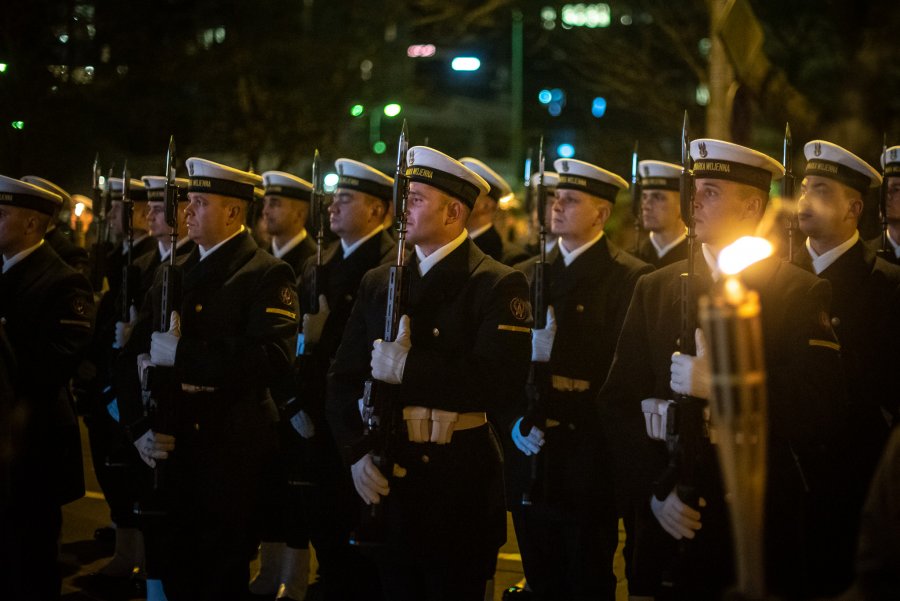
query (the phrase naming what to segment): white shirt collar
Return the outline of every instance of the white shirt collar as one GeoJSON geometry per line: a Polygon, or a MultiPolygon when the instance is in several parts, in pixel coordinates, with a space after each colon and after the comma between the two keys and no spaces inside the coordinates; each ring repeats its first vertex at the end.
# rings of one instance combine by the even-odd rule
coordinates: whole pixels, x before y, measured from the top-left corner
{"type": "Polygon", "coordinates": [[[363,244],[370,239],[383,230],[384,228],[383,224],[380,224],[364,237],[351,244],[347,245],[343,239],[341,239],[341,244],[343,251],[343,258],[347,258],[349,256],[363,244]]]}
{"type": "Polygon", "coordinates": [[[414,247],[418,258],[418,269],[421,276],[425,276],[429,270],[465,242],[468,236],[468,230],[464,229],[458,237],[442,247],[438,249],[426,257],[418,246],[414,247]]]}
{"type": "Polygon", "coordinates": [[[473,240],[486,232],[491,228],[493,224],[489,221],[487,224],[469,232],[468,237],[473,240]]]}
{"type": "MultiPolygon", "coordinates": [[[[132,246],[135,246],[141,242],[149,236],[149,232],[144,234],[134,238],[133,237],[132,246]]],[[[122,254],[126,255],[128,251],[128,243],[127,239],[122,241],[122,254]]]]}
{"type": "Polygon", "coordinates": [[[2,273],[6,273],[9,269],[26,258],[40,247],[44,242],[43,237],[38,243],[10,257],[3,256],[2,273]]]}
{"type": "Polygon", "coordinates": [[[859,235],[858,231],[854,231],[853,235],[845,242],[819,255],[812,248],[809,238],[806,241],[806,247],[812,259],[812,265],[814,270],[817,275],[824,271],[853,246],[854,246],[859,239],[859,235]]]}
{"type": "Polygon", "coordinates": [[[707,244],[703,243],[701,246],[702,253],[710,271],[711,276],[714,282],[718,282],[721,277],[721,273],[719,270],[718,262],[717,258],[707,244]]]}
{"type": "Polygon", "coordinates": [[[890,234],[890,232],[888,232],[888,236],[887,237],[889,242],[893,248],[896,257],[900,259],[900,243],[894,241],[890,234]]]}
{"type": "MultiPolygon", "coordinates": [[[[161,263],[166,262],[169,257],[171,253],[169,247],[165,245],[161,242],[158,242],[161,263]]],[[[176,242],[176,250],[180,248],[190,240],[189,236],[185,236],[176,242]]]]}
{"type": "Polygon", "coordinates": [[[656,251],[658,258],[662,258],[670,251],[683,241],[686,239],[686,229],[681,235],[668,245],[661,247],[654,232],[650,231],[649,238],[656,251]]]}
{"type": "Polygon", "coordinates": [[[274,237],[271,242],[272,253],[276,258],[281,259],[307,237],[307,232],[304,227],[303,229],[282,247],[278,247],[274,237]]]}
{"type": "Polygon", "coordinates": [[[200,259],[201,261],[217,250],[227,242],[245,231],[245,227],[241,225],[240,229],[229,237],[208,249],[204,249],[202,246],[198,245],[198,250],[200,254],[200,259]]]}
{"type": "Polygon", "coordinates": [[[549,253],[557,243],[558,239],[558,238],[553,237],[555,238],[549,239],[545,242],[545,253],[549,253]]]}
{"type": "Polygon", "coordinates": [[[569,266],[577,258],[601,239],[604,233],[602,229],[597,236],[593,239],[575,250],[569,251],[566,249],[562,238],[558,239],[558,243],[559,249],[563,256],[565,266],[569,266]]]}

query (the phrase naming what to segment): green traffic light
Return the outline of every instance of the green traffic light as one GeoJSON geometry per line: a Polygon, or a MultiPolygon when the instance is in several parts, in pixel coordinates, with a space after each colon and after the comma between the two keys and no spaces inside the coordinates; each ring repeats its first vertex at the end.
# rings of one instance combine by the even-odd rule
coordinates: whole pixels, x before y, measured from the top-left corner
{"type": "Polygon", "coordinates": [[[362,115],[364,111],[364,106],[361,104],[354,104],[350,110],[350,114],[354,117],[358,117],[362,115]]]}
{"type": "Polygon", "coordinates": [[[377,154],[382,154],[386,151],[387,147],[386,143],[382,141],[377,141],[373,146],[373,151],[377,154]]]}
{"type": "Polygon", "coordinates": [[[24,121],[18,120],[20,121],[12,121],[11,124],[12,128],[19,130],[25,129],[24,128],[24,121]]]}
{"type": "Polygon", "coordinates": [[[402,109],[400,104],[395,103],[391,103],[386,105],[383,110],[384,114],[388,117],[394,117],[400,114],[402,109]]]}

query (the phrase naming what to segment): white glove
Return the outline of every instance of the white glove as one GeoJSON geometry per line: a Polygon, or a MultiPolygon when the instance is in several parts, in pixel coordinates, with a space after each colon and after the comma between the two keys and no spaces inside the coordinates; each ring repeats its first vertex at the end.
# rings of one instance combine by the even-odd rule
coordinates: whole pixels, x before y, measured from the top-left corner
{"type": "Polygon", "coordinates": [[[368,453],[351,466],[351,472],[354,485],[358,494],[368,505],[380,503],[380,497],[388,495],[390,491],[387,479],[382,474],[373,461],[371,453],[368,453]]]}
{"type": "Polygon", "coordinates": [[[311,439],[315,434],[315,430],[314,423],[306,412],[301,410],[289,419],[292,426],[299,435],[305,439],[311,439]]]}
{"type": "Polygon", "coordinates": [[[667,428],[667,410],[669,406],[674,401],[655,398],[651,398],[642,400],[641,407],[644,414],[646,429],[648,437],[654,440],[665,441],[667,428]]]}
{"type": "Polygon", "coordinates": [[[706,353],[706,340],[702,331],[698,328],[695,332],[697,356],[685,355],[678,352],[672,354],[670,386],[673,392],[707,400],[711,398],[711,369],[706,353]]]}
{"type": "Polygon", "coordinates": [[[325,324],[330,314],[330,310],[325,295],[320,294],[318,298],[319,302],[319,312],[311,314],[307,313],[302,316],[302,332],[305,344],[316,344],[320,339],[325,324]]]}
{"type": "Polygon", "coordinates": [[[555,314],[552,306],[548,305],[546,316],[546,327],[542,329],[532,329],[532,355],[531,360],[534,362],[549,362],[557,327],[555,319],[555,314]]]}
{"type": "Polygon", "coordinates": [[[113,345],[113,348],[120,349],[124,348],[131,336],[137,317],[137,312],[135,306],[131,305],[129,308],[129,314],[130,320],[126,322],[117,321],[115,325],[115,337],[113,345]]]}
{"type": "Polygon", "coordinates": [[[180,325],[180,315],[174,310],[171,315],[170,324],[170,329],[166,332],[154,332],[151,336],[150,354],[152,364],[159,366],[174,366],[178,342],[179,342],[181,334],[180,325]]]}
{"type": "Polygon", "coordinates": [[[402,381],[405,364],[411,346],[409,317],[402,314],[398,327],[398,333],[394,342],[385,342],[380,339],[375,341],[371,357],[372,377],[389,384],[400,384],[402,381]]]}
{"type": "MultiPolygon", "coordinates": [[[[655,495],[651,495],[650,503],[652,512],[664,530],[677,540],[684,538],[693,539],[696,531],[702,527],[700,520],[701,514],[682,501],[673,489],[664,501],[658,500],[655,495]]],[[[705,499],[699,498],[699,507],[706,507],[705,499]]]]}
{"type": "Polygon", "coordinates": [[[148,431],[133,443],[138,451],[141,458],[149,467],[156,467],[156,459],[165,459],[169,457],[169,452],[175,449],[175,437],[167,434],[155,433],[151,430],[148,431]]]}
{"type": "Polygon", "coordinates": [[[536,455],[539,453],[544,443],[544,432],[533,425],[527,436],[522,436],[520,426],[523,418],[519,418],[515,423],[512,430],[512,439],[517,448],[527,456],[536,455]]]}

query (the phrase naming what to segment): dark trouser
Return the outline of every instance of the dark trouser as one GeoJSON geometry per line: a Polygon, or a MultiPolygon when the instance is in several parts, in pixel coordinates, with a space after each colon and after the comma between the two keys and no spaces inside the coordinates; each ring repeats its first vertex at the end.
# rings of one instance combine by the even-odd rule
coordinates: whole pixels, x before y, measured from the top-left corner
{"type": "Polygon", "coordinates": [[[348,480],[326,482],[303,490],[303,512],[307,519],[310,539],[315,549],[318,563],[318,572],[325,600],[340,600],[376,601],[382,597],[378,574],[375,562],[349,543],[353,514],[357,511],[356,494],[348,480]]]}
{"type": "Polygon", "coordinates": [[[512,514],[525,574],[529,587],[539,600],[592,600],[615,601],[616,580],[613,570],[613,559],[618,540],[617,516],[612,502],[599,502],[591,514],[549,509],[540,505],[512,508],[512,514]]]}
{"type": "Polygon", "coordinates": [[[123,429],[107,412],[105,408],[98,408],[95,412],[85,416],[85,423],[88,429],[92,460],[99,485],[110,508],[111,519],[119,528],[133,528],[139,526],[139,521],[133,512],[134,503],[138,499],[143,465],[135,448],[126,435],[123,429]]]}
{"type": "Polygon", "coordinates": [[[436,561],[427,561],[391,547],[377,550],[373,555],[377,564],[384,597],[392,601],[480,601],[484,600],[485,584],[487,580],[485,566],[487,561],[482,557],[457,557],[440,562],[436,561]]]}
{"type": "Polygon", "coordinates": [[[259,542],[259,522],[262,475],[271,453],[271,435],[248,441],[231,441],[227,444],[194,444],[190,437],[182,434],[170,459],[166,485],[171,486],[174,499],[162,545],[164,557],[163,585],[170,601],[196,601],[228,599],[242,599],[248,594],[249,564],[259,542]]]}
{"type": "Polygon", "coordinates": [[[60,595],[61,579],[58,563],[58,542],[61,526],[61,512],[58,504],[41,500],[30,499],[12,503],[0,513],[0,595],[5,601],[46,600],[58,599],[60,595]]]}

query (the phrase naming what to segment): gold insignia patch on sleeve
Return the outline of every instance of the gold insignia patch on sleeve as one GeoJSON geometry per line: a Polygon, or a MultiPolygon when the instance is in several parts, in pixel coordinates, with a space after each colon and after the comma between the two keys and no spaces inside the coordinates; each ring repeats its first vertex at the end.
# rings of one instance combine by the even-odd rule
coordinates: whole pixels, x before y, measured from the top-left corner
{"type": "Polygon", "coordinates": [[[502,331],[506,331],[524,333],[530,334],[532,329],[522,326],[518,326],[503,324],[498,325],[498,330],[502,331]]]}
{"type": "Polygon", "coordinates": [[[297,320],[297,314],[293,312],[278,308],[272,307],[267,307],[265,310],[266,313],[273,314],[281,315],[287,317],[292,320],[297,320]]]}
{"type": "Polygon", "coordinates": [[[518,297],[514,297],[510,302],[510,310],[513,317],[520,321],[523,321],[527,319],[529,314],[529,303],[528,301],[518,297]]]}
{"type": "Polygon", "coordinates": [[[288,286],[284,286],[280,292],[280,298],[283,304],[287,306],[292,306],[294,302],[294,291],[288,286]]]}

